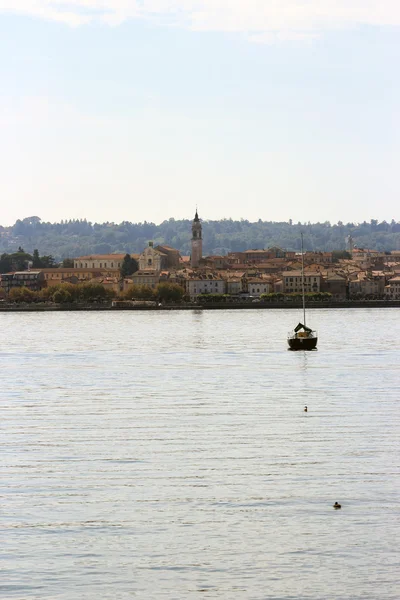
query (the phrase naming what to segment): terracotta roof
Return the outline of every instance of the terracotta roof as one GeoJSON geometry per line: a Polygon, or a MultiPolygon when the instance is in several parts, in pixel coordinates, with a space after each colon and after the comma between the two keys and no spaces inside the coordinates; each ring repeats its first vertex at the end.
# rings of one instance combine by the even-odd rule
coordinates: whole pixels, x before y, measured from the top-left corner
{"type": "Polygon", "coordinates": [[[166,250],[170,252],[178,253],[179,255],[179,250],[176,249],[164,244],[160,244],[155,248],[161,248],[166,250]]]}
{"type": "Polygon", "coordinates": [[[106,254],[102,255],[98,254],[85,256],[76,257],[74,260],[76,261],[79,260],[111,260],[116,259],[114,260],[122,259],[125,257],[126,253],[124,254],[106,254]]]}
{"type": "Polygon", "coordinates": [[[61,267],[59,268],[43,268],[39,269],[41,272],[50,274],[55,273],[60,273],[64,274],[66,273],[70,274],[91,273],[97,273],[105,271],[113,273],[114,272],[119,272],[118,268],[103,267],[87,268],[72,268],[74,267],[68,268],[61,267]]]}
{"type": "MultiPolygon", "coordinates": [[[[291,277],[302,277],[302,273],[303,272],[294,270],[292,271],[286,271],[282,273],[282,276],[291,277]]],[[[304,272],[304,276],[307,277],[311,276],[316,277],[320,276],[320,273],[312,272],[308,272],[305,270],[304,272]]]]}

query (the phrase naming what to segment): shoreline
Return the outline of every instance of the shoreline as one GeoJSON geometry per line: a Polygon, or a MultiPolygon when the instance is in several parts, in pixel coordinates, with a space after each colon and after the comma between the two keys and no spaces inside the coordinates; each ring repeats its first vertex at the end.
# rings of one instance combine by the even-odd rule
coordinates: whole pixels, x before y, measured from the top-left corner
{"type": "MultiPolygon", "coordinates": [[[[301,309],[303,304],[290,302],[266,303],[261,302],[257,303],[231,303],[199,304],[174,305],[154,306],[123,306],[114,307],[108,304],[104,305],[95,304],[91,305],[67,305],[63,304],[41,305],[24,304],[18,305],[8,305],[0,306],[0,313],[7,312],[71,312],[84,311],[88,312],[99,311],[159,311],[172,310],[176,311],[199,310],[257,310],[280,309],[301,309]]],[[[366,300],[344,301],[338,301],[307,303],[307,309],[332,309],[339,308],[343,309],[350,308],[400,308],[400,300],[366,300]]]]}

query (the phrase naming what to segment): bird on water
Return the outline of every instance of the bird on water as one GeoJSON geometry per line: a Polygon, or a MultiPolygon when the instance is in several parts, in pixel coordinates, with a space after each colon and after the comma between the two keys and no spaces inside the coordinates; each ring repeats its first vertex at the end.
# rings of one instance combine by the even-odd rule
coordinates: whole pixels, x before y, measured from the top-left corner
{"type": "Polygon", "coordinates": [[[308,410],[307,406],[305,406],[304,411],[304,412],[308,412],[308,410]]]}
{"type": "Polygon", "coordinates": [[[333,504],[334,509],[341,509],[341,504],[340,504],[337,502],[335,502],[334,506],[333,504]]]}

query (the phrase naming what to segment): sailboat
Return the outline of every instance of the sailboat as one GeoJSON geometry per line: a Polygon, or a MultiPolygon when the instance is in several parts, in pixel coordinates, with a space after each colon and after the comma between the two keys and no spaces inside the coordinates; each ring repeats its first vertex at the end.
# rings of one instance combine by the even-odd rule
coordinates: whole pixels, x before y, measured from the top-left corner
{"type": "Polygon", "coordinates": [[[301,233],[301,245],[302,267],[302,293],[303,315],[303,323],[298,324],[293,331],[288,334],[288,344],[290,350],[311,350],[316,349],[318,340],[317,332],[308,327],[306,324],[305,295],[304,261],[303,240],[303,233],[301,233]]]}

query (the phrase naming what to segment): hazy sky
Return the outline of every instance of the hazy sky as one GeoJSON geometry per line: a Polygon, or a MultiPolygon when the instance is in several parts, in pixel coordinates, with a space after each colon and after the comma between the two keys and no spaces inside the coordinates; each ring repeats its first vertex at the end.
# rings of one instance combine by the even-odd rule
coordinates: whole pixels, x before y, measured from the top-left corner
{"type": "Polygon", "coordinates": [[[391,0],[0,0],[0,166],[0,225],[12,224],[16,219],[36,215],[47,221],[85,217],[92,221],[155,221],[193,216],[197,203],[202,219],[231,218],[307,221],[399,220],[400,124],[400,1],[391,0]]]}

